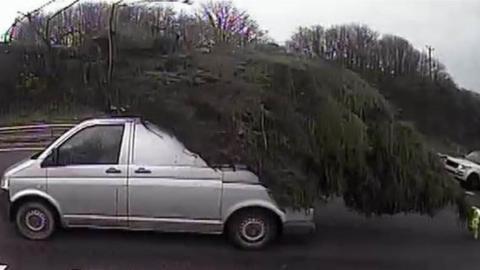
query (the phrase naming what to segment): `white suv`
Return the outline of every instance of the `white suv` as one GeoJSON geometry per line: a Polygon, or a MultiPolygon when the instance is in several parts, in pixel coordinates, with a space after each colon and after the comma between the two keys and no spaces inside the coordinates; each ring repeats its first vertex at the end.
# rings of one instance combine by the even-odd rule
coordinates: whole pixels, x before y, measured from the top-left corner
{"type": "Polygon", "coordinates": [[[449,156],[444,155],[443,157],[446,170],[454,176],[458,180],[465,183],[468,188],[471,189],[476,190],[480,188],[480,151],[474,151],[469,154],[463,157],[457,158],[449,156]]]}

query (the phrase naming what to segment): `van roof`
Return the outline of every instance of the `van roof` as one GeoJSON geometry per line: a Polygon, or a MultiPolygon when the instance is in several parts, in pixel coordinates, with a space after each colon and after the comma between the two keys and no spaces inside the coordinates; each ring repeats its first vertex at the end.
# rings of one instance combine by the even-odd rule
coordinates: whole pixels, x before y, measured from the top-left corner
{"type": "Polygon", "coordinates": [[[136,122],[140,122],[141,120],[141,118],[139,117],[125,116],[120,117],[116,116],[118,117],[112,117],[98,118],[88,119],[84,121],[82,121],[83,124],[92,123],[104,124],[109,123],[119,123],[136,122]]]}

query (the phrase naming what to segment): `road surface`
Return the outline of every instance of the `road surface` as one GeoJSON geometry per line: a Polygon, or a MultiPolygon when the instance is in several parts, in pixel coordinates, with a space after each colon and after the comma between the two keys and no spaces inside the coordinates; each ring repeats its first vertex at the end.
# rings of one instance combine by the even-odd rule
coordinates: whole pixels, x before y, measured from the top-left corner
{"type": "MultiPolygon", "coordinates": [[[[44,242],[32,242],[19,237],[11,223],[0,219],[0,269],[14,270],[45,269],[79,270],[170,269],[180,270],[185,269],[280,269],[409,269],[456,269],[480,269],[480,241],[473,240],[471,236],[457,221],[453,211],[443,211],[433,218],[411,215],[401,215],[367,219],[346,210],[340,201],[336,201],[317,210],[317,232],[309,237],[290,236],[282,239],[265,251],[257,252],[243,252],[231,247],[222,236],[205,236],[181,234],[168,234],[137,232],[80,230],[59,231],[52,240],[44,242]]],[[[13,163],[30,153],[0,153],[0,172],[13,163]]]]}

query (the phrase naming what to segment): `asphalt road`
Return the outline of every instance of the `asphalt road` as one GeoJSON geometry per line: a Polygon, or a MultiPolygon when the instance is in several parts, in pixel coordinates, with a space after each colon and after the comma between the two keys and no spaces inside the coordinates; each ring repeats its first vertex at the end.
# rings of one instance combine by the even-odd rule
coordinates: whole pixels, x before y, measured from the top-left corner
{"type": "MultiPolygon", "coordinates": [[[[247,252],[236,250],[221,236],[211,236],[113,231],[78,230],[60,231],[51,240],[43,242],[31,242],[20,237],[16,232],[13,225],[4,220],[0,220],[0,270],[5,264],[7,270],[42,269],[82,270],[113,269],[179,269],[282,269],[432,269],[479,269],[480,261],[480,241],[475,241],[467,231],[457,222],[453,211],[445,210],[433,218],[414,215],[401,215],[367,219],[346,210],[340,201],[336,201],[317,210],[317,233],[306,237],[292,236],[283,238],[267,250],[259,252],[247,252]]],[[[0,173],[9,165],[29,154],[25,153],[0,153],[0,173]]]]}

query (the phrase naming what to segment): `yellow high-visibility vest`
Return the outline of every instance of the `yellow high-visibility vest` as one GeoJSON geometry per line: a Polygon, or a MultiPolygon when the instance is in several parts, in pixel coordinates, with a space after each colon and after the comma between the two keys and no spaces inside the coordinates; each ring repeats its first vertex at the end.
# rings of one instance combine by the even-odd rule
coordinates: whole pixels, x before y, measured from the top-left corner
{"type": "Polygon", "coordinates": [[[474,234],[474,238],[478,240],[480,227],[479,228],[480,222],[480,209],[476,207],[472,207],[471,210],[469,217],[468,223],[468,227],[470,231],[474,234]]]}

